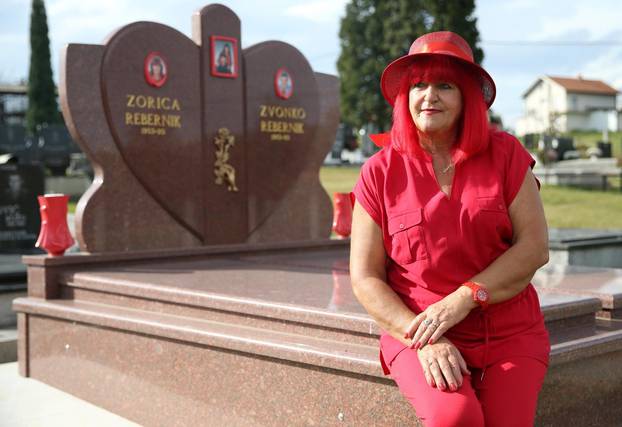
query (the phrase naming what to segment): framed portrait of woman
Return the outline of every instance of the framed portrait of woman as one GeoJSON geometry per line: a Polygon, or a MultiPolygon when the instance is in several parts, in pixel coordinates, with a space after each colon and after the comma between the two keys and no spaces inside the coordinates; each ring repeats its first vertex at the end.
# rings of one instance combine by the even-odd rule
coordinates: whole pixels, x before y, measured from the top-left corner
{"type": "Polygon", "coordinates": [[[237,78],[239,65],[238,60],[237,40],[234,38],[214,35],[210,37],[211,47],[210,65],[211,75],[219,77],[232,78],[237,78]]]}
{"type": "Polygon", "coordinates": [[[166,59],[158,52],[150,52],[144,60],[144,75],[148,84],[157,88],[162,87],[167,80],[168,76],[168,69],[166,59]]]}

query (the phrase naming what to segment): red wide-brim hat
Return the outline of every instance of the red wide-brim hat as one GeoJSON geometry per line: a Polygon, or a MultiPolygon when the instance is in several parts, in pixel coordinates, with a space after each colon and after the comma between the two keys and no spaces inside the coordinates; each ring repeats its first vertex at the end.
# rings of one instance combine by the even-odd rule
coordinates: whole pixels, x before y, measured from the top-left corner
{"type": "Polygon", "coordinates": [[[472,50],[466,41],[458,35],[449,31],[441,31],[426,34],[416,39],[411,46],[408,54],[393,61],[384,69],[381,79],[381,90],[386,100],[393,106],[400,87],[403,75],[412,67],[416,65],[418,59],[428,56],[439,55],[450,57],[472,69],[481,79],[481,89],[488,109],[493,104],[496,94],[495,83],[490,75],[474,61],[472,50]]]}

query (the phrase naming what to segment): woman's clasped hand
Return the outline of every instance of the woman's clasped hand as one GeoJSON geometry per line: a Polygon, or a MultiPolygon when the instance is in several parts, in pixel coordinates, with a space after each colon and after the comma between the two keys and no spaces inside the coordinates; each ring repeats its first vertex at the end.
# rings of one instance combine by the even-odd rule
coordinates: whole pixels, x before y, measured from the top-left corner
{"type": "Polygon", "coordinates": [[[438,302],[430,305],[413,319],[405,332],[404,338],[412,338],[411,348],[418,349],[422,348],[427,344],[432,344],[438,341],[442,337],[445,332],[465,318],[477,304],[473,302],[469,289],[465,287],[459,287],[459,288],[438,302]]]}
{"type": "Polygon", "coordinates": [[[464,375],[470,375],[471,373],[464,359],[457,348],[445,337],[441,337],[438,341],[433,344],[427,346],[418,352],[418,357],[422,367],[426,381],[431,387],[436,387],[441,390],[457,391],[462,386],[464,375]]]}

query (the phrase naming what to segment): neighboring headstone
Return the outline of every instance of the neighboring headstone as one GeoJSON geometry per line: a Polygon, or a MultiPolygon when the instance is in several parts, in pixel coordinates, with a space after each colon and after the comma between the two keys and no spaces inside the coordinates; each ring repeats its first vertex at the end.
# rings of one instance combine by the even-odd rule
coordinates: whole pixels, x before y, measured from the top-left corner
{"type": "Polygon", "coordinates": [[[378,146],[372,141],[369,135],[380,133],[378,127],[372,123],[368,123],[364,128],[366,132],[365,133],[362,138],[362,143],[361,150],[364,157],[369,157],[379,150],[378,146]]]}
{"type": "Polygon", "coordinates": [[[95,180],[78,205],[76,216],[77,237],[82,251],[97,252],[184,247],[231,243],[291,241],[329,238],[332,212],[330,199],[320,185],[318,171],[334,140],[339,118],[337,77],[314,73],[305,57],[293,46],[273,40],[241,50],[240,19],[229,9],[220,5],[209,5],[193,15],[193,40],[163,24],[140,22],[121,27],[102,46],[70,44],[64,52],[59,89],[63,113],[70,132],[95,167],[95,180]]]}
{"type": "Polygon", "coordinates": [[[557,161],[564,160],[564,155],[566,152],[575,150],[574,142],[573,138],[558,137],[553,139],[551,143],[552,147],[557,153],[557,161]]]}
{"type": "Polygon", "coordinates": [[[69,167],[71,154],[81,152],[72,139],[66,127],[60,123],[53,125],[48,125],[40,128],[37,137],[37,146],[39,150],[39,159],[51,172],[54,176],[65,176],[67,167],[69,167]]]}
{"type": "Polygon", "coordinates": [[[32,251],[40,229],[40,217],[37,196],[44,194],[44,174],[40,167],[29,165],[5,164],[0,166],[0,252],[5,252],[19,253],[32,251]]]}
{"type": "Polygon", "coordinates": [[[26,139],[25,127],[20,125],[0,124],[0,154],[8,154],[6,153],[15,154],[19,159],[23,156],[26,149],[25,143],[26,139]]]}
{"type": "Polygon", "coordinates": [[[331,149],[331,160],[335,161],[339,163],[341,162],[341,154],[344,148],[345,142],[345,124],[341,123],[338,128],[336,136],[335,141],[331,149]]]}
{"type": "Polygon", "coordinates": [[[538,136],[537,134],[531,134],[529,133],[524,135],[524,144],[525,148],[531,151],[537,149],[538,141],[537,142],[538,136]]]}
{"type": "Polygon", "coordinates": [[[543,184],[571,186],[586,188],[592,188],[606,190],[609,186],[607,181],[608,177],[620,177],[622,174],[622,168],[617,166],[617,159],[613,158],[593,158],[589,159],[582,159],[566,160],[552,163],[545,166],[538,163],[534,169],[534,173],[543,184]]]}
{"type": "Polygon", "coordinates": [[[601,157],[606,158],[611,158],[612,156],[612,144],[609,142],[602,141],[598,141],[597,144],[597,148],[600,149],[601,153],[601,157]]]}
{"type": "Polygon", "coordinates": [[[550,266],[561,267],[569,265],[580,266],[622,268],[622,232],[618,230],[607,230],[566,228],[558,229],[552,227],[549,231],[549,240],[550,266]]]}

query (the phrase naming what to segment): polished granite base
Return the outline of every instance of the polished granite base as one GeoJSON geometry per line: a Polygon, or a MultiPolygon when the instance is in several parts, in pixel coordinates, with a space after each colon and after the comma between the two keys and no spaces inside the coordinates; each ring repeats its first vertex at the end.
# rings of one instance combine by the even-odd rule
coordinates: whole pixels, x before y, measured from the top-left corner
{"type": "Polygon", "coordinates": [[[539,289],[566,295],[592,297],[600,300],[601,308],[597,313],[597,317],[612,319],[622,319],[622,269],[603,268],[562,265],[549,264],[535,273],[532,283],[539,289]]]}
{"type": "MultiPolygon", "coordinates": [[[[72,255],[59,258],[25,257],[29,272],[29,297],[15,301],[14,307],[19,313],[19,365],[21,374],[41,380],[140,424],[153,425],[164,419],[176,421],[177,425],[202,424],[213,425],[413,425],[417,417],[389,377],[383,376],[378,359],[378,327],[354,298],[349,281],[347,242],[327,241],[302,245],[237,246],[148,253],[89,255],[72,255]]],[[[622,408],[614,404],[622,393],[622,328],[616,319],[597,319],[595,313],[604,310],[604,294],[620,292],[620,284],[601,289],[602,274],[591,277],[579,269],[560,275],[559,271],[539,272],[539,297],[553,344],[550,369],[540,399],[537,425],[591,424],[597,418],[604,426],[622,418],[622,408]],[[581,292],[573,292],[571,284],[583,282],[581,292]],[[584,292],[589,285],[598,290],[591,294],[584,292]]]]}

